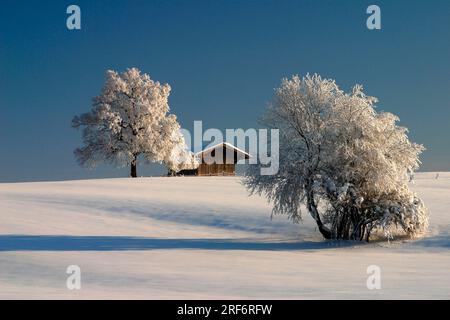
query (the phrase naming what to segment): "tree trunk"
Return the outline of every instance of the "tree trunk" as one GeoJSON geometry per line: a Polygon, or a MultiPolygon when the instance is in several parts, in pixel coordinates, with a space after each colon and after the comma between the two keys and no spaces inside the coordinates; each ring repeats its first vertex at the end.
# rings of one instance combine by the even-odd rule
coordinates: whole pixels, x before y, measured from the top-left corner
{"type": "Polygon", "coordinates": [[[136,178],[137,176],[137,155],[133,155],[134,158],[131,163],[131,171],[130,175],[132,178],[136,178]]]}
{"type": "Polygon", "coordinates": [[[317,207],[315,203],[314,198],[312,191],[309,191],[307,197],[307,202],[308,210],[316,222],[317,225],[320,232],[325,239],[332,239],[332,233],[329,229],[324,226],[320,218],[320,216],[317,207]]]}

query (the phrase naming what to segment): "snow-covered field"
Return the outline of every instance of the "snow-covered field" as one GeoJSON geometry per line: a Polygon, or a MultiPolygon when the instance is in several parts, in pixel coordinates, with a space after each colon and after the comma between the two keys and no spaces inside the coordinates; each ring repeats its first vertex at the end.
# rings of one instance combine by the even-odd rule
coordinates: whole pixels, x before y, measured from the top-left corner
{"type": "Polygon", "coordinates": [[[443,173],[435,180],[436,173],[417,174],[413,188],[422,196],[431,212],[431,225],[429,234],[421,240],[405,240],[388,243],[340,243],[323,241],[309,216],[305,215],[303,224],[294,225],[281,216],[270,219],[271,208],[262,197],[249,196],[237,177],[195,177],[116,179],[6,184],[0,184],[0,298],[52,298],[75,299],[108,298],[141,299],[164,298],[187,299],[234,298],[291,299],[306,298],[369,299],[450,298],[450,173],[443,173]],[[67,290],[66,285],[66,267],[77,264],[81,269],[82,290],[67,290]],[[381,290],[368,290],[366,284],[368,265],[378,265],[381,269],[381,290]]]}

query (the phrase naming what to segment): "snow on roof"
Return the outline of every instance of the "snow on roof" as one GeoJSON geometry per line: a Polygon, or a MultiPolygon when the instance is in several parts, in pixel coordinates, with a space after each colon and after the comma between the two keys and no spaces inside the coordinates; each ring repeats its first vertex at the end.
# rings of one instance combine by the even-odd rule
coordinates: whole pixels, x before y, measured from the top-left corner
{"type": "Polygon", "coordinates": [[[251,157],[251,155],[250,154],[235,146],[227,142],[222,142],[207,148],[195,154],[196,156],[203,153],[217,148],[217,147],[222,145],[226,147],[226,148],[230,148],[239,152],[249,157],[251,157]]]}

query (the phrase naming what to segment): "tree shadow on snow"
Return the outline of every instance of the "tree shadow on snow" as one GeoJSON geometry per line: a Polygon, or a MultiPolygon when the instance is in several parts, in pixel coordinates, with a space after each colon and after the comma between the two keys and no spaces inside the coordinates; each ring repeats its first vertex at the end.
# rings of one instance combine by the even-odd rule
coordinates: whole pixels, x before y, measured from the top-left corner
{"type": "Polygon", "coordinates": [[[420,239],[412,243],[412,245],[424,247],[429,248],[433,247],[434,248],[450,248],[450,237],[447,233],[447,235],[440,235],[426,238],[420,239]]]}
{"type": "Polygon", "coordinates": [[[352,242],[326,241],[314,242],[311,241],[293,242],[271,240],[249,239],[175,239],[153,238],[118,236],[77,236],[55,235],[0,235],[0,251],[114,251],[151,250],[174,249],[224,250],[294,251],[299,250],[313,250],[330,249],[358,245],[358,243],[352,242]]]}

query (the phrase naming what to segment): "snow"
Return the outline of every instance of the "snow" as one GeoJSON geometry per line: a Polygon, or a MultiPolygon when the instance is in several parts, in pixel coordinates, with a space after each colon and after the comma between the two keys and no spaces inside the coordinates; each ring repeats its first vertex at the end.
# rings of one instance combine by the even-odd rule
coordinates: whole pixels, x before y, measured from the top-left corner
{"type": "Polygon", "coordinates": [[[424,239],[365,243],[324,241],[315,227],[313,219],[306,215],[301,225],[292,224],[284,215],[270,219],[271,206],[260,196],[249,196],[239,177],[170,177],[0,184],[0,298],[63,299],[123,298],[128,299],[184,299],[241,298],[310,299],[317,298],[398,299],[427,298],[448,299],[450,295],[450,196],[450,173],[441,173],[436,180],[436,173],[417,173],[411,187],[424,201],[430,211],[430,231],[424,239]],[[79,265],[82,273],[81,290],[67,290],[66,285],[66,268],[70,265],[79,265]],[[381,267],[381,290],[370,290],[366,288],[367,268],[370,264],[381,267]]]}
{"type": "Polygon", "coordinates": [[[243,150],[235,146],[230,143],[226,142],[222,142],[209,147],[208,147],[201,151],[196,153],[196,156],[198,156],[203,153],[207,153],[209,151],[218,148],[216,147],[224,146],[234,151],[235,150],[244,155],[248,157],[251,157],[251,155],[243,150]]]}

